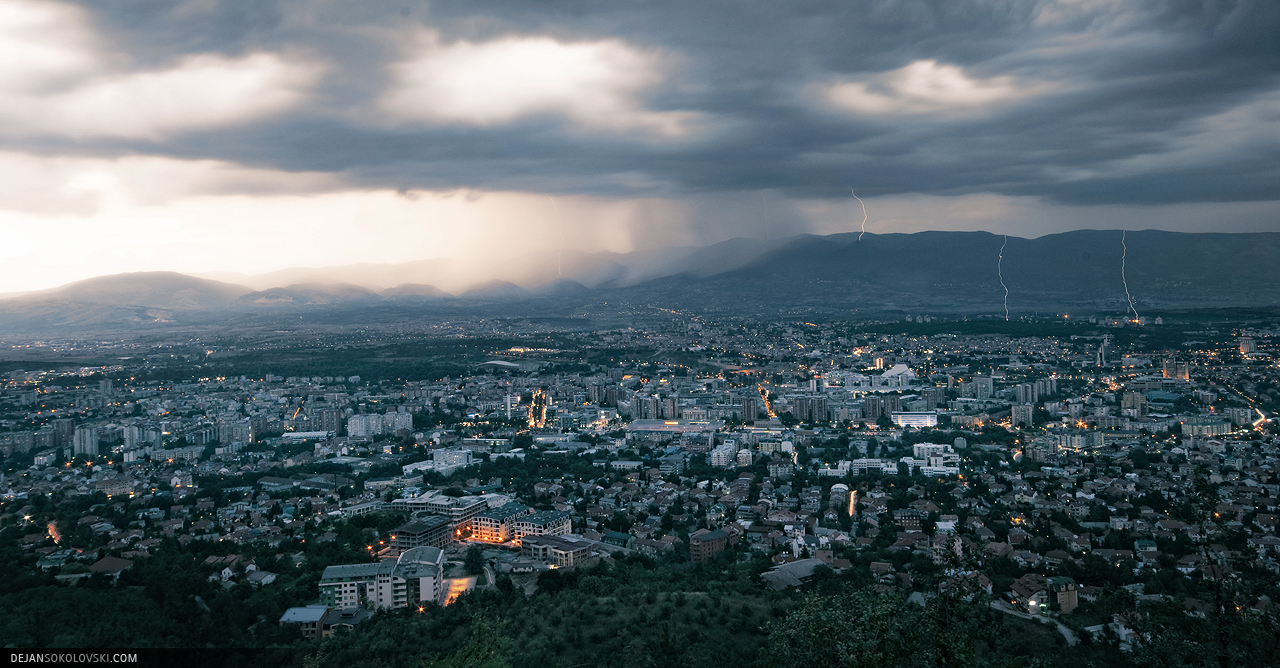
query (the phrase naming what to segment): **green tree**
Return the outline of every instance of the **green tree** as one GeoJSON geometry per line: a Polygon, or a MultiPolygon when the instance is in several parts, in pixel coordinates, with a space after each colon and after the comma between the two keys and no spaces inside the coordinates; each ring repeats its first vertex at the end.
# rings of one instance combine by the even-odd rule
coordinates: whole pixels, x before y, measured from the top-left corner
{"type": "Polygon", "coordinates": [[[767,623],[769,638],[769,663],[786,668],[826,667],[831,668],[880,668],[884,666],[931,666],[932,652],[925,641],[927,621],[920,606],[910,605],[900,593],[877,594],[873,589],[864,589],[853,593],[827,597],[811,595],[784,619],[767,623]]]}
{"type": "Polygon", "coordinates": [[[492,618],[480,612],[472,619],[471,632],[466,644],[450,656],[425,658],[420,665],[424,668],[511,668],[512,642],[505,634],[506,620],[492,618]]]}
{"type": "Polygon", "coordinates": [[[469,573],[476,575],[483,574],[485,564],[482,547],[478,545],[471,545],[466,552],[464,560],[464,564],[469,573]]]}

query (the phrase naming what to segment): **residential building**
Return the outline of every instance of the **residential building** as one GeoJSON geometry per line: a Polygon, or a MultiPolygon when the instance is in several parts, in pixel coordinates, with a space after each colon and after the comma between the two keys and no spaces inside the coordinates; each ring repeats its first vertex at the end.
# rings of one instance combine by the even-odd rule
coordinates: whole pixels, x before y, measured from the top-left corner
{"type": "Polygon", "coordinates": [[[512,522],[510,531],[512,539],[521,541],[527,536],[562,536],[571,532],[571,522],[570,513],[563,511],[543,511],[521,517],[512,522]]]}
{"type": "Polygon", "coordinates": [[[1049,593],[1045,576],[1034,573],[1029,573],[1016,580],[1010,587],[1010,602],[1025,612],[1032,614],[1039,614],[1047,608],[1049,603],[1049,593]]]}
{"type": "Polygon", "coordinates": [[[444,552],[434,547],[425,546],[411,549],[402,553],[396,561],[385,561],[374,563],[330,566],[325,569],[319,584],[321,600],[328,607],[346,608],[363,607],[376,610],[380,609],[401,608],[424,603],[439,603],[447,590],[443,585],[444,552]]]}
{"type": "Polygon", "coordinates": [[[554,567],[561,568],[573,566],[590,556],[592,549],[592,543],[582,539],[573,537],[544,535],[538,536],[530,535],[521,541],[521,552],[530,557],[544,562],[554,567]]]}
{"type": "Polygon", "coordinates": [[[393,530],[391,536],[392,546],[406,550],[426,546],[443,549],[448,542],[453,539],[455,531],[454,524],[445,516],[429,516],[415,520],[393,530]]]}
{"type": "Polygon", "coordinates": [[[403,508],[415,512],[423,512],[447,516],[457,529],[461,529],[468,525],[473,517],[488,509],[488,504],[483,498],[475,496],[452,497],[433,490],[420,495],[394,500],[391,505],[396,509],[403,508]]]}
{"type": "Polygon", "coordinates": [[[1024,426],[1029,427],[1033,426],[1034,414],[1034,406],[1031,404],[1016,404],[1011,406],[1011,423],[1013,427],[1024,426]]]}
{"type": "Polygon", "coordinates": [[[472,518],[470,526],[472,538],[489,542],[505,542],[514,537],[513,530],[513,523],[534,513],[533,508],[515,503],[508,503],[501,506],[481,512],[472,518]]]}
{"type": "Polygon", "coordinates": [[[1078,605],[1078,593],[1075,581],[1068,577],[1046,577],[1046,584],[1050,597],[1051,606],[1056,606],[1057,610],[1065,614],[1071,613],[1078,605]]]}
{"type": "Polygon", "coordinates": [[[288,608],[279,620],[279,625],[296,624],[305,639],[317,639],[325,636],[323,620],[333,609],[325,605],[311,605],[303,607],[288,608]]]}
{"type": "Polygon", "coordinates": [[[433,451],[432,456],[433,460],[436,464],[437,468],[444,467],[451,467],[470,466],[474,461],[472,450],[457,448],[445,448],[433,451]]]}
{"type": "Polygon", "coordinates": [[[1033,573],[1028,573],[1014,582],[1009,595],[1011,602],[1024,611],[1034,615],[1050,611],[1054,611],[1069,614],[1078,606],[1078,593],[1075,581],[1067,577],[1047,577],[1033,573]]]}
{"type": "Polygon", "coordinates": [[[900,427],[910,427],[917,428],[936,427],[938,423],[938,416],[936,412],[893,412],[890,417],[894,424],[900,427]]]}
{"type": "Polygon", "coordinates": [[[727,468],[733,466],[736,460],[737,449],[736,444],[727,442],[713,449],[708,455],[708,462],[711,466],[727,468]]]}
{"type": "Polygon", "coordinates": [[[361,415],[353,415],[348,420],[347,427],[348,435],[352,437],[371,437],[383,435],[383,416],[376,414],[363,414],[361,415]]]}
{"type": "Polygon", "coordinates": [[[710,531],[703,529],[692,533],[689,538],[690,557],[693,562],[704,562],[709,560],[715,555],[724,550],[728,544],[729,536],[725,531],[718,529],[710,531]]]}
{"type": "Polygon", "coordinates": [[[83,426],[75,428],[73,439],[73,452],[74,456],[84,456],[90,458],[98,457],[99,439],[99,433],[97,428],[92,426],[83,426]]]}

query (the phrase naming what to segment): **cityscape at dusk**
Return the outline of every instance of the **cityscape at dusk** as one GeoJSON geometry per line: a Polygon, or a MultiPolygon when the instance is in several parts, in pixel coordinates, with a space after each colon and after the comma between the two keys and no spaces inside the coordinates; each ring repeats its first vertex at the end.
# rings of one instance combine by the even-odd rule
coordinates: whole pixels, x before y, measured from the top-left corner
{"type": "Polygon", "coordinates": [[[769,6],[719,2],[639,4],[165,0],[148,3],[0,0],[0,506],[0,641],[10,664],[512,668],[768,666],[772,668],[1280,666],[1280,5],[1259,0],[866,0],[769,6]]]}

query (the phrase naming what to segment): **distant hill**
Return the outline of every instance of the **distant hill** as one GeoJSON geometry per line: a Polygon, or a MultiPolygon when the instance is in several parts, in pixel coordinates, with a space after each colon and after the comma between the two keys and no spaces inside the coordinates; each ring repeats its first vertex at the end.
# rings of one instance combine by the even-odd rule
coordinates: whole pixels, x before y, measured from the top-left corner
{"type": "Polygon", "coordinates": [[[622,253],[606,252],[567,252],[561,255],[530,256],[516,261],[479,265],[465,258],[380,264],[359,264],[287,269],[256,275],[219,273],[205,274],[207,278],[236,282],[263,291],[284,285],[338,282],[363,286],[391,298],[409,296],[401,287],[408,285],[427,285],[457,294],[474,289],[477,281],[502,281],[527,288],[534,288],[564,279],[571,280],[591,288],[625,287],[679,273],[707,276],[736,268],[784,242],[780,239],[751,239],[737,238],[704,247],[666,247],[622,253]],[[491,273],[477,277],[478,271],[491,273]]]}
{"type": "Polygon", "coordinates": [[[643,250],[629,253],[607,253],[579,254],[566,263],[565,277],[593,288],[614,288],[627,287],[678,274],[687,274],[698,277],[706,277],[736,269],[784,243],[785,239],[757,239],[735,238],[703,247],[675,247],[643,250]]]}
{"type": "Polygon", "coordinates": [[[243,295],[236,300],[235,305],[245,307],[269,307],[323,305],[350,302],[377,302],[382,300],[382,296],[373,291],[363,287],[346,283],[332,283],[326,284],[313,283],[309,284],[297,284],[255,292],[243,295]]]}
{"type": "Polygon", "coordinates": [[[431,285],[405,283],[381,291],[380,294],[387,299],[441,299],[452,298],[451,294],[431,285]]]}
{"type": "Polygon", "coordinates": [[[736,239],[705,247],[650,250],[629,254],[580,254],[564,266],[574,272],[524,286],[497,279],[470,288],[456,298],[432,285],[408,282],[377,292],[361,285],[341,282],[306,282],[254,291],[244,286],[168,272],[146,272],[100,277],[49,290],[0,299],[0,332],[60,332],[215,324],[233,328],[251,322],[269,326],[278,313],[323,312],[327,322],[359,322],[363,318],[411,318],[430,312],[464,315],[478,309],[500,309],[494,313],[611,301],[750,314],[798,308],[830,313],[851,313],[863,310],[1002,314],[1005,283],[1011,313],[1079,308],[1115,312],[1127,310],[1121,267],[1138,308],[1280,306],[1280,234],[1191,234],[1156,231],[1081,230],[1031,239],[977,232],[925,232],[913,234],[866,234],[806,235],[770,240],[736,239]]]}
{"type": "Polygon", "coordinates": [[[1157,231],[1126,232],[1116,231],[1081,230],[1031,239],[1007,237],[983,232],[925,232],[913,234],[866,235],[860,242],[857,234],[796,237],[734,270],[713,277],[713,282],[722,285],[737,283],[761,288],[775,284],[806,285],[816,292],[835,295],[852,290],[916,296],[934,301],[940,298],[989,301],[996,292],[1003,299],[1000,276],[1010,291],[1010,304],[1024,310],[1043,300],[1079,303],[1123,299],[1122,260],[1130,294],[1150,304],[1223,300],[1235,303],[1275,303],[1280,287],[1280,234],[1191,234],[1157,231]]]}
{"type": "Polygon", "coordinates": [[[55,289],[26,294],[7,300],[0,300],[0,304],[51,302],[80,302],[107,305],[143,306],[171,309],[213,309],[226,307],[251,290],[245,286],[198,278],[175,272],[135,272],[93,278],[72,283],[55,289]]]}
{"type": "Polygon", "coordinates": [[[519,286],[506,281],[489,281],[464,292],[459,296],[465,299],[490,300],[496,300],[515,299],[528,297],[530,293],[519,286]]]}
{"type": "Polygon", "coordinates": [[[57,288],[0,300],[0,332],[19,333],[42,333],[72,331],[102,331],[116,329],[172,325],[180,313],[201,314],[220,312],[232,306],[238,298],[250,292],[245,286],[198,278],[174,272],[137,272],[92,278],[57,288]]]}
{"type": "Polygon", "coordinates": [[[592,289],[577,281],[566,279],[562,279],[557,281],[540,286],[530,291],[530,294],[538,295],[559,296],[581,295],[593,293],[592,289]]]}

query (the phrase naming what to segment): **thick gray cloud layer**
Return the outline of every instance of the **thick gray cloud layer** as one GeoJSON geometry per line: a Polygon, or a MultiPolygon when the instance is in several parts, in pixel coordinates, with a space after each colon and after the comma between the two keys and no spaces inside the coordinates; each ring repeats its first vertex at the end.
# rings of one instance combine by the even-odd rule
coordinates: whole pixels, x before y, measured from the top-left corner
{"type": "MultiPolygon", "coordinates": [[[[457,187],[669,197],[702,192],[772,190],[797,198],[841,198],[854,186],[862,196],[995,194],[1036,197],[1068,204],[1140,204],[1280,199],[1280,4],[1270,0],[906,0],[778,3],[700,2],[299,2],[270,0],[151,2],[94,0],[83,4],[102,40],[126,47],[132,68],[167,68],[190,54],[221,54],[230,59],[267,52],[323,65],[308,104],[249,122],[160,137],[7,137],[8,148],[54,153],[134,152],[185,158],[213,158],[261,167],[342,172],[355,183],[404,189],[457,187]],[[620,43],[655,71],[656,80],[616,94],[641,107],[634,120],[596,128],[580,113],[535,100],[501,122],[459,122],[451,116],[388,120],[382,100],[397,84],[395,64],[406,61],[425,34],[438,47],[548,37],[562,44],[620,43]],[[680,114],[689,119],[680,136],[660,136],[643,128],[680,114]]],[[[608,84],[583,78],[583,88],[608,84]]]]}

